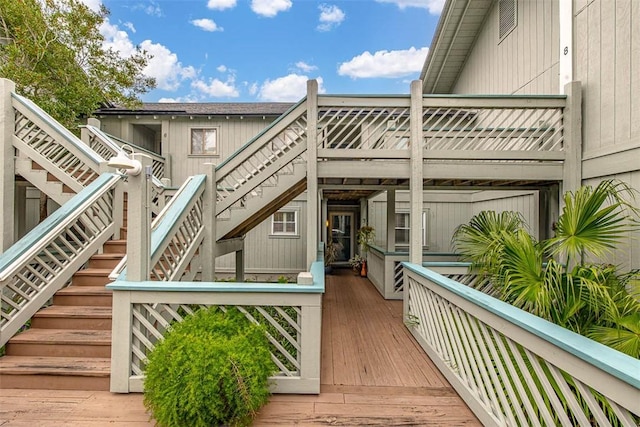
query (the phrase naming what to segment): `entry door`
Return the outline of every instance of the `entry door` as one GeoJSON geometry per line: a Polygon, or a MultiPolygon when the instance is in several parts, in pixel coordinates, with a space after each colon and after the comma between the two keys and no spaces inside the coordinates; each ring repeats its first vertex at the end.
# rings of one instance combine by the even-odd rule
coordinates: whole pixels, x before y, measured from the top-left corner
{"type": "Polygon", "coordinates": [[[347,262],[354,254],[354,213],[344,212],[329,212],[329,228],[328,233],[331,237],[331,242],[340,244],[342,249],[338,251],[336,262],[347,262]]]}

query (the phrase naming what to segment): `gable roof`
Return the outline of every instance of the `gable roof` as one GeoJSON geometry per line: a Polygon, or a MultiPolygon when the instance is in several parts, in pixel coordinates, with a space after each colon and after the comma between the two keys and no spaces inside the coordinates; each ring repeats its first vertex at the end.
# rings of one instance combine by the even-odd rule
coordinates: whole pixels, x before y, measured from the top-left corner
{"type": "Polygon", "coordinates": [[[492,5],[495,0],[447,0],[445,4],[424,65],[420,77],[423,82],[423,94],[443,94],[450,93],[464,65],[492,5]]]}
{"type": "Polygon", "coordinates": [[[161,115],[165,116],[169,115],[174,116],[279,116],[285,112],[294,105],[293,103],[275,102],[250,103],[144,103],[138,109],[130,109],[119,107],[104,107],[97,110],[95,114],[100,115],[161,115]]]}

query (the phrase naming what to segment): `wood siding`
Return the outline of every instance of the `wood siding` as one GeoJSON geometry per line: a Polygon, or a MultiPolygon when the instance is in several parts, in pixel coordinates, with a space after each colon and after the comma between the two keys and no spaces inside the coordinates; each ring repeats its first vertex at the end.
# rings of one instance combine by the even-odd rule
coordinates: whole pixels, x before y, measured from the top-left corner
{"type": "Polygon", "coordinates": [[[559,94],[558,82],[559,64],[559,47],[558,2],[548,0],[517,0],[517,23],[515,28],[500,41],[499,32],[498,1],[494,3],[467,59],[465,67],[454,86],[453,92],[467,94],[559,94]]]}
{"type": "MultiPolygon", "coordinates": [[[[514,192],[496,191],[475,192],[463,191],[450,192],[424,193],[424,199],[423,208],[429,212],[428,229],[428,247],[427,252],[452,252],[451,241],[453,233],[456,227],[469,221],[473,215],[483,210],[494,210],[498,212],[509,210],[520,212],[531,229],[534,236],[538,237],[538,197],[536,191],[518,191],[514,192]]],[[[386,225],[386,193],[369,201],[369,222],[376,230],[376,246],[385,247],[386,225]]],[[[396,212],[409,212],[409,196],[408,192],[397,191],[396,196],[396,212]]]]}
{"type": "Polygon", "coordinates": [[[582,81],[583,93],[583,176],[587,179],[640,171],[640,2],[633,0],[575,0],[574,6],[575,58],[575,79],[582,81]]]}

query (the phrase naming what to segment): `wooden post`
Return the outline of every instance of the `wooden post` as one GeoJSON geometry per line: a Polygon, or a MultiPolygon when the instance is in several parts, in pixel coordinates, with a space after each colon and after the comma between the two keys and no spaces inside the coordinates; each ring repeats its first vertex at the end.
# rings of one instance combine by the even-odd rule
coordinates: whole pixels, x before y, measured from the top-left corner
{"type": "Polygon", "coordinates": [[[386,252],[394,252],[396,244],[395,239],[395,232],[396,200],[396,193],[395,189],[391,189],[386,191],[387,201],[386,211],[387,219],[386,223],[387,225],[386,248],[386,252]]]}
{"type": "Polygon", "coordinates": [[[150,179],[146,172],[148,167],[152,166],[152,160],[146,156],[133,153],[131,159],[140,161],[142,165],[142,171],[138,176],[128,176],[128,222],[127,255],[127,267],[126,280],[136,282],[149,280],[151,250],[150,245],[150,200],[148,188],[150,179]]]}
{"type": "Polygon", "coordinates": [[[235,252],[236,257],[235,258],[235,266],[236,282],[241,283],[245,282],[244,267],[244,238],[242,241],[242,249],[235,252]]]}
{"type": "MultiPolygon", "coordinates": [[[[322,313],[321,302],[316,305],[305,305],[301,307],[302,312],[301,331],[301,346],[300,365],[300,377],[311,386],[313,383],[313,389],[305,390],[305,393],[320,393],[320,379],[321,335],[322,313]]],[[[320,300],[321,296],[319,294],[316,299],[320,300]]]]}
{"type": "Polygon", "coordinates": [[[309,80],[307,83],[307,186],[307,235],[306,248],[307,246],[306,259],[307,271],[310,269],[311,265],[317,258],[318,239],[318,183],[317,160],[317,139],[318,85],[316,80],[309,80]]]}
{"type": "Polygon", "coordinates": [[[113,298],[112,321],[112,331],[118,331],[112,334],[110,390],[113,393],[129,393],[129,378],[131,370],[131,346],[132,328],[131,295],[131,291],[113,291],[113,298]]]}
{"type": "MultiPolygon", "coordinates": [[[[569,191],[576,191],[582,184],[582,117],[581,110],[582,106],[581,85],[580,81],[574,81],[565,85],[565,93],[567,97],[564,112],[564,143],[566,155],[563,167],[563,176],[562,193],[569,191]]],[[[562,194],[560,200],[562,204],[562,194]]]]}
{"type": "Polygon", "coordinates": [[[409,260],[412,263],[421,265],[422,261],[422,221],[423,199],[423,153],[422,94],[422,84],[420,80],[411,81],[411,106],[410,125],[411,133],[410,137],[411,151],[410,200],[410,237],[409,260]]]}
{"type": "MultiPolygon", "coordinates": [[[[91,146],[91,139],[89,130],[85,127],[81,127],[81,139],[87,146],[91,146]]],[[[100,122],[98,119],[94,118],[88,118],[87,121],[87,125],[89,125],[97,128],[100,129],[100,122]]]]}
{"type": "Polygon", "coordinates": [[[216,184],[216,164],[208,164],[209,170],[207,176],[203,204],[204,239],[202,245],[202,282],[211,282],[215,280],[216,243],[217,238],[216,231],[216,193],[217,189],[216,184]]]}
{"type": "Polygon", "coordinates": [[[2,228],[0,231],[0,251],[4,252],[9,247],[14,243],[14,211],[13,207],[15,196],[15,150],[13,146],[13,135],[15,123],[15,117],[14,110],[12,106],[12,98],[11,94],[15,91],[15,84],[11,80],[5,79],[0,79],[0,141],[2,141],[2,147],[0,147],[0,162],[3,166],[0,176],[0,192],[1,198],[4,208],[0,210],[0,223],[2,228]]]}

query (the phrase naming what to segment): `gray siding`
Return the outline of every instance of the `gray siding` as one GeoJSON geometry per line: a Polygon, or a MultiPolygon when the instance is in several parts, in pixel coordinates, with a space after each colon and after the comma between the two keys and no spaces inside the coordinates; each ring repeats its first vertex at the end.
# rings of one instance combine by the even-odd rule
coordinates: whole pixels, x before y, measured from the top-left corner
{"type": "MultiPolygon", "coordinates": [[[[531,229],[533,235],[538,237],[538,212],[537,207],[538,197],[536,191],[519,191],[515,192],[495,191],[475,192],[458,191],[454,192],[424,192],[424,209],[429,211],[428,232],[429,246],[427,252],[452,252],[451,241],[454,230],[461,224],[467,223],[473,215],[483,210],[494,210],[498,212],[509,210],[520,212],[531,229]]],[[[385,247],[386,229],[386,193],[369,201],[369,222],[376,230],[376,245],[385,247]]],[[[396,196],[396,212],[409,211],[408,193],[397,191],[396,196]]]]}
{"type": "Polygon", "coordinates": [[[453,90],[454,93],[477,94],[533,94],[538,93],[553,94],[559,92],[558,65],[559,37],[558,14],[558,1],[542,0],[517,0],[517,24],[513,31],[500,41],[498,26],[498,2],[494,2],[481,31],[453,90]]]}

